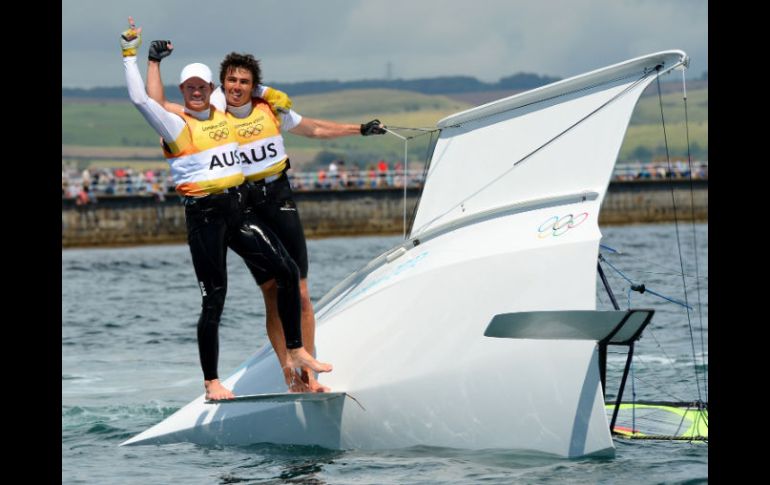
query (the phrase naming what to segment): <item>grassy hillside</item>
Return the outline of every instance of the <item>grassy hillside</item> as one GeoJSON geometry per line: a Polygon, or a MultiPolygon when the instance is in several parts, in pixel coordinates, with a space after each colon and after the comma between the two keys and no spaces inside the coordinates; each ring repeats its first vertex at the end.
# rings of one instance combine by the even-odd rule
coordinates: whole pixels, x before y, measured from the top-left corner
{"type": "MultiPolygon", "coordinates": [[[[295,110],[306,116],[358,123],[377,118],[388,126],[417,127],[433,127],[438,120],[450,114],[469,108],[469,104],[443,96],[433,96],[410,92],[378,89],[342,91],[317,95],[299,96],[293,97],[295,110]]],[[[158,137],[138,112],[128,101],[78,100],[62,98],[62,144],[70,146],[105,147],[105,156],[97,158],[106,161],[110,160],[108,147],[158,147],[158,137]]],[[[286,143],[295,167],[303,167],[318,157],[319,152],[326,152],[326,158],[337,156],[349,162],[356,161],[363,166],[380,158],[395,161],[403,158],[403,142],[392,135],[365,137],[349,137],[323,141],[309,139],[287,134],[286,143]]],[[[643,97],[637,106],[620,153],[620,160],[643,160],[664,154],[658,95],[643,97]]],[[[708,159],[708,88],[688,92],[688,112],[690,123],[690,137],[694,157],[708,159]]],[[[686,154],[681,94],[668,94],[662,97],[670,150],[675,157],[686,154]]],[[[423,136],[409,142],[409,157],[412,162],[424,161],[428,137],[423,136]]],[[[69,157],[87,165],[93,157],[69,157]]],[[[159,148],[156,157],[161,159],[159,148]]]]}
{"type": "MultiPolygon", "coordinates": [[[[294,109],[305,116],[328,119],[343,122],[362,123],[378,117],[385,125],[416,127],[432,127],[442,118],[452,113],[466,109],[471,106],[442,96],[432,96],[409,92],[388,90],[355,90],[317,95],[293,97],[294,109]]],[[[127,101],[121,102],[62,99],[62,145],[105,146],[135,146],[158,147],[158,137],[135,108],[127,101]]],[[[394,136],[349,137],[332,140],[314,140],[286,133],[286,145],[295,167],[304,165],[313,159],[320,151],[325,151],[349,161],[357,161],[362,165],[384,158],[390,160],[403,159],[403,142],[394,136]]],[[[428,137],[424,136],[409,143],[410,160],[424,159],[428,137]]]]}
{"type": "Polygon", "coordinates": [[[133,146],[159,146],[159,137],[135,108],[127,100],[123,102],[115,101],[68,101],[62,98],[62,144],[67,145],[102,146],[107,147],[120,146],[124,147],[133,146]]]}
{"type": "MultiPolygon", "coordinates": [[[[687,153],[684,105],[681,92],[662,95],[660,100],[657,95],[641,97],[635,109],[618,158],[623,161],[640,160],[644,161],[652,157],[662,157],[665,153],[665,142],[661,120],[661,99],[670,155],[683,158],[687,153]]],[[[689,122],[690,151],[694,159],[708,160],[708,88],[688,91],[687,108],[687,118],[689,122]]]]}

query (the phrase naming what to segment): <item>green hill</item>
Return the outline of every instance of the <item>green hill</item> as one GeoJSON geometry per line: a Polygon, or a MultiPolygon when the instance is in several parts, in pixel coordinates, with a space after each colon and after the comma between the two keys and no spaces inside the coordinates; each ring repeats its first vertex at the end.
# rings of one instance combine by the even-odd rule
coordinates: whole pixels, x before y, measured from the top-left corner
{"type": "MultiPolygon", "coordinates": [[[[405,91],[375,89],[340,91],[322,94],[293,97],[295,110],[305,116],[359,123],[375,118],[392,127],[434,127],[437,121],[448,115],[471,107],[470,104],[438,95],[428,95],[405,91]]],[[[105,147],[105,157],[70,158],[82,165],[96,158],[110,160],[108,147],[158,147],[158,137],[128,100],[94,100],[62,97],[62,144],[70,146],[105,147]]],[[[382,158],[392,161],[403,159],[403,142],[394,136],[388,135],[372,137],[349,137],[330,140],[314,140],[287,134],[286,141],[294,166],[301,168],[315,161],[326,162],[329,158],[337,157],[364,165],[382,158]]],[[[641,97],[633,116],[619,156],[621,161],[645,160],[665,154],[657,95],[641,97]]],[[[688,92],[688,107],[691,146],[695,159],[708,159],[708,88],[688,92]]],[[[686,152],[681,94],[665,94],[663,100],[669,146],[673,156],[684,156],[686,152]]],[[[429,136],[422,136],[409,142],[409,157],[411,162],[424,162],[429,136]]],[[[402,134],[413,135],[418,133],[401,131],[402,134]]],[[[162,159],[158,148],[157,159],[162,159]]]]}
{"type": "MultiPolygon", "coordinates": [[[[645,96],[640,99],[633,113],[627,133],[619,155],[619,160],[626,161],[638,160],[642,161],[665,156],[665,144],[661,119],[661,103],[663,107],[663,114],[670,155],[683,158],[687,153],[684,105],[681,92],[675,93],[665,94],[659,99],[657,95],[645,96]]],[[[687,108],[687,118],[689,122],[690,151],[694,159],[708,160],[708,88],[688,91],[687,108]]]]}

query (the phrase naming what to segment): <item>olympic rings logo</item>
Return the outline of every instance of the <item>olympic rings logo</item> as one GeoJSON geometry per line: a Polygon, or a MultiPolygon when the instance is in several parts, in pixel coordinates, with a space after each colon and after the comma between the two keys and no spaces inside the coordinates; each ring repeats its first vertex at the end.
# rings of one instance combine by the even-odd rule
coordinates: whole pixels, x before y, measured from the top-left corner
{"type": "Polygon", "coordinates": [[[213,131],[214,132],[209,132],[209,136],[216,141],[219,141],[226,138],[229,134],[229,131],[226,127],[225,129],[213,131]]]}
{"type": "Polygon", "coordinates": [[[588,212],[584,212],[577,215],[569,214],[561,217],[557,216],[552,216],[540,225],[538,229],[538,238],[545,238],[549,236],[557,237],[565,233],[569,230],[580,225],[588,219],[588,212]]]}
{"type": "Polygon", "coordinates": [[[252,137],[258,135],[262,132],[263,128],[263,124],[258,124],[242,128],[237,131],[238,136],[245,138],[252,137]]]}

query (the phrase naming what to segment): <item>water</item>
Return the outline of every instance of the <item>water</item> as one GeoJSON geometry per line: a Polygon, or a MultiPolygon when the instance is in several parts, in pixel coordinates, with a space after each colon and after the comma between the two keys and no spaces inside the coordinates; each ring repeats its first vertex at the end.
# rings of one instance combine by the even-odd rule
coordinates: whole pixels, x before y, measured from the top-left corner
{"type": "MultiPolygon", "coordinates": [[[[119,448],[119,443],[167,417],[202,392],[195,333],[200,298],[186,245],[62,251],[62,482],[69,484],[151,484],[308,483],[312,484],[525,483],[699,483],[708,481],[708,445],[683,442],[617,441],[616,458],[570,460],[518,454],[505,450],[470,451],[423,446],[389,451],[336,451],[313,447],[267,445],[212,447],[184,444],[119,448]]],[[[634,388],[627,384],[626,400],[634,390],[638,399],[679,400],[707,399],[705,382],[696,385],[690,331],[684,309],[647,293],[630,295],[632,307],[657,309],[655,318],[636,348],[634,388]]],[[[674,226],[669,224],[603,228],[603,243],[625,254],[602,253],[631,280],[667,297],[685,301],[674,226]]],[[[262,299],[239,258],[231,253],[228,263],[230,282],[220,332],[220,374],[226,376],[266,340],[262,299]]],[[[309,241],[311,293],[316,301],[346,275],[400,241],[400,237],[360,237],[309,241]]],[[[698,371],[707,370],[708,260],[707,225],[696,225],[701,292],[696,292],[692,226],[681,232],[689,304],[697,310],[690,313],[698,371]],[[700,328],[704,329],[702,347],[700,328]]],[[[608,358],[608,398],[613,396],[625,359],[624,354],[611,353],[608,358]]],[[[627,307],[626,281],[605,264],[605,269],[622,307],[627,307]]],[[[599,309],[612,308],[605,292],[597,286],[599,309]]]]}

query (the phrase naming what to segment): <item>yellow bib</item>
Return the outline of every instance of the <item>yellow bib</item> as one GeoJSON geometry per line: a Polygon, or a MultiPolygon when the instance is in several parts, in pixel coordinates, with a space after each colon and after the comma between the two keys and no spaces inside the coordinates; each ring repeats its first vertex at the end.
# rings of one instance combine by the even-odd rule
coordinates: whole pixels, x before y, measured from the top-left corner
{"type": "Polygon", "coordinates": [[[267,102],[259,98],[254,98],[252,102],[252,110],[250,115],[245,118],[237,118],[228,113],[228,120],[233,124],[239,145],[238,149],[241,169],[247,180],[254,181],[279,173],[286,169],[288,157],[285,150],[284,141],[280,131],[280,121],[276,118],[267,102]]]}
{"type": "Polygon", "coordinates": [[[171,168],[171,172],[178,194],[185,196],[198,197],[220,192],[224,189],[240,185],[245,179],[240,167],[235,132],[227,116],[223,113],[211,107],[211,116],[206,120],[201,121],[185,113],[183,117],[187,126],[173,142],[162,143],[164,154],[171,168]]]}

